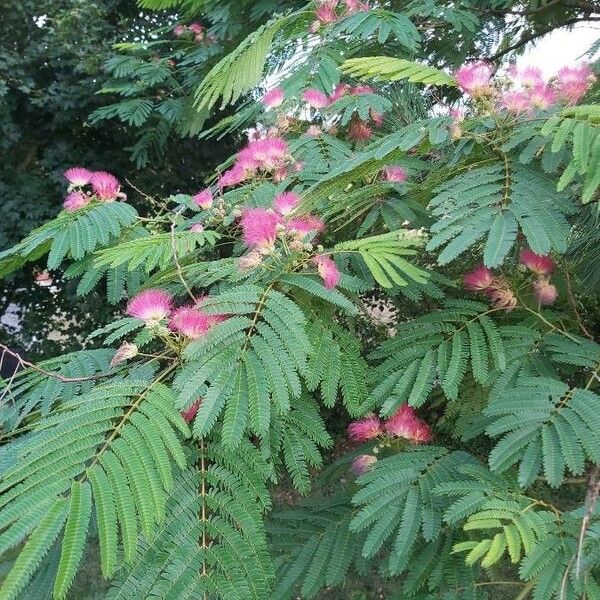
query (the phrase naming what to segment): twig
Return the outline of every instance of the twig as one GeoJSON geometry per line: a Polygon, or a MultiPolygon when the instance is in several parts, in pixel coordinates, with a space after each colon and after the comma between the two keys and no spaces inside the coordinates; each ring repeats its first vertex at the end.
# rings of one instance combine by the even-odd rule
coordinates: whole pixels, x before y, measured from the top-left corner
{"type": "Polygon", "coordinates": [[[575,577],[579,578],[581,571],[581,565],[583,550],[584,538],[596,504],[598,497],[600,494],[600,480],[598,477],[600,473],[600,468],[595,466],[591,473],[586,494],[586,508],[580,530],[576,558],[575,577]]]}
{"type": "Polygon", "coordinates": [[[184,287],[195,304],[196,298],[192,292],[183,275],[183,271],[181,266],[179,262],[176,244],[175,232],[175,228],[176,224],[173,222],[170,229],[171,235],[171,244],[173,252],[173,257],[176,267],[179,278],[184,287]]]}
{"type": "Polygon", "coordinates": [[[574,313],[579,326],[584,335],[594,342],[594,339],[583,323],[582,318],[577,308],[576,299],[575,299],[571,284],[571,279],[568,270],[565,270],[565,276],[567,288],[567,293],[569,301],[574,313]]]}

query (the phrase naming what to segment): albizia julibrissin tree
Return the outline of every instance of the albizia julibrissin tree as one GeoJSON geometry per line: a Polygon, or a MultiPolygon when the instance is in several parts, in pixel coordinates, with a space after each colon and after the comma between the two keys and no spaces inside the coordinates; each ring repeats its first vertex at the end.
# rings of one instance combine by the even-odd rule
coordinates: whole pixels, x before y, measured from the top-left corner
{"type": "MultiPolygon", "coordinates": [[[[257,89],[243,110],[226,120],[220,130],[247,126],[249,114],[255,118],[246,143],[202,189],[161,199],[148,196],[149,216],[138,216],[117,176],[76,166],[66,172],[64,211],[0,256],[3,274],[46,255],[49,271],[63,265],[82,295],[105,282],[110,295],[122,297],[123,315],[93,334],[100,348],[72,353],[35,365],[13,355],[25,368],[3,382],[1,400],[0,552],[6,560],[0,599],[65,598],[89,542],[98,534],[102,575],[115,581],[107,598],[264,600],[315,596],[355,574],[388,578],[403,598],[478,598],[504,585],[520,598],[600,598],[600,546],[596,502],[600,487],[600,349],[590,325],[598,276],[595,220],[600,182],[600,108],[584,101],[595,76],[587,63],[564,68],[548,80],[535,66],[495,70],[490,63],[471,62],[450,73],[411,60],[421,40],[410,16],[357,1],[323,0],[269,22],[214,67],[197,90],[199,110],[233,102],[254,87],[278,32],[285,31],[294,53],[270,89],[257,89]],[[352,451],[317,476],[331,442],[332,412],[345,415],[352,451]],[[275,484],[286,481],[306,498],[287,510],[271,511],[275,484]],[[374,325],[373,295],[389,305],[386,328],[374,325]],[[368,55],[391,39],[399,56],[368,55]],[[431,98],[459,98],[454,104],[427,111],[431,98]]],[[[174,34],[204,40],[202,25],[191,23],[174,34]]]]}

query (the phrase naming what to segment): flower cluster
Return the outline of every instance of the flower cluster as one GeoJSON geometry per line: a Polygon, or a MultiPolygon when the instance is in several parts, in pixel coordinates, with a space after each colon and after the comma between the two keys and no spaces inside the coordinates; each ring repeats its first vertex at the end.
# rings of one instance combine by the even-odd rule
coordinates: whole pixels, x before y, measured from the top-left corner
{"type": "Polygon", "coordinates": [[[299,165],[294,165],[287,142],[283,138],[267,136],[263,138],[252,140],[237,154],[234,165],[228,170],[222,173],[218,183],[221,189],[239,184],[261,173],[271,175],[275,181],[281,181],[288,176],[290,165],[297,169],[299,165]]]}
{"type": "Polygon", "coordinates": [[[201,306],[206,297],[199,297],[193,305],[187,305],[174,309],[173,297],[162,289],[149,289],[139,293],[130,300],[125,311],[128,315],[145,321],[148,326],[155,326],[168,318],[168,326],[170,330],[180,333],[190,339],[197,339],[203,336],[215,325],[226,319],[225,315],[207,313],[201,310],[201,306]]]}
{"type": "Polygon", "coordinates": [[[202,402],[202,398],[200,398],[186,409],[180,412],[182,417],[187,423],[191,423],[194,419],[200,407],[202,402]]]}
{"type": "MultiPolygon", "coordinates": [[[[350,423],[347,429],[349,439],[354,442],[362,443],[383,436],[390,438],[400,438],[408,441],[413,444],[429,443],[432,439],[432,434],[430,426],[418,416],[415,410],[405,403],[387,420],[382,422],[376,415],[370,415],[358,421],[350,423]]],[[[359,455],[352,464],[352,470],[357,476],[366,472],[377,460],[375,456],[369,455],[359,455]]]]}
{"type": "Polygon", "coordinates": [[[210,42],[210,36],[206,36],[205,32],[206,28],[198,22],[194,22],[189,25],[176,25],[173,29],[173,33],[177,38],[191,34],[195,42],[199,43],[209,39],[210,42]]]}
{"type": "Polygon", "coordinates": [[[545,79],[540,69],[533,67],[518,68],[514,66],[509,69],[506,77],[494,77],[493,69],[490,64],[481,61],[461,66],[454,74],[455,80],[460,89],[476,99],[486,99],[494,103],[497,108],[516,114],[528,113],[536,109],[545,109],[557,103],[574,105],[582,98],[595,78],[589,66],[585,63],[574,67],[562,67],[556,76],[549,80],[545,79]]]}
{"type": "Polygon", "coordinates": [[[558,294],[556,287],[550,283],[549,279],[555,268],[555,263],[548,255],[538,255],[529,249],[523,249],[520,253],[520,263],[538,277],[532,284],[534,295],[540,305],[552,305],[557,300],[558,294]]]}
{"type": "Polygon", "coordinates": [[[357,12],[369,10],[369,3],[365,0],[343,0],[343,2],[339,0],[316,0],[315,19],[311,24],[310,29],[311,33],[315,33],[324,25],[328,25],[337,21],[342,18],[357,12]]]}
{"type": "Polygon", "coordinates": [[[502,309],[509,311],[515,308],[517,304],[517,299],[504,278],[494,276],[491,270],[483,265],[479,265],[472,271],[464,275],[463,280],[464,288],[469,291],[483,293],[491,302],[494,308],[502,309]]]}
{"type": "Polygon", "coordinates": [[[63,204],[64,209],[70,212],[76,211],[87,205],[94,199],[105,202],[110,202],[119,199],[126,199],[126,195],[120,191],[121,185],[117,178],[113,175],[105,171],[91,171],[82,167],[73,167],[66,170],[64,174],[65,179],[69,182],[68,194],[65,198],[63,204]],[[91,186],[91,190],[85,190],[86,186],[91,186]]]}

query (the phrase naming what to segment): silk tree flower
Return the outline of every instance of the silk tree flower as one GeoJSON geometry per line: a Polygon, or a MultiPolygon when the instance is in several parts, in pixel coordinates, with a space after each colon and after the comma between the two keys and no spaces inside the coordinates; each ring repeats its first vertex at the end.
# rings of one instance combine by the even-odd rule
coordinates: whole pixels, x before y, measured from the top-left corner
{"type": "Polygon", "coordinates": [[[201,405],[203,399],[199,397],[199,399],[186,409],[180,412],[182,417],[188,424],[193,421],[201,405]]]}
{"type": "Polygon", "coordinates": [[[287,143],[284,139],[277,137],[267,137],[249,143],[246,147],[239,152],[237,156],[236,164],[242,166],[245,170],[258,169],[262,169],[266,171],[271,171],[281,167],[285,164],[289,157],[289,147],[287,143]]]}
{"type": "Polygon", "coordinates": [[[501,97],[501,107],[515,114],[519,114],[527,112],[531,106],[529,95],[525,91],[517,90],[513,90],[504,92],[501,97]]]}
{"type": "Polygon", "coordinates": [[[385,421],[383,427],[388,436],[393,437],[401,437],[406,439],[410,439],[413,433],[418,417],[414,409],[407,404],[403,404],[389,419],[385,421]]]}
{"type": "Polygon", "coordinates": [[[517,299],[505,282],[497,280],[495,283],[495,287],[488,288],[485,292],[486,295],[490,300],[494,308],[503,309],[509,312],[515,308],[517,304],[517,299]]]}
{"type": "Polygon", "coordinates": [[[418,419],[412,431],[412,437],[410,438],[412,442],[418,444],[423,443],[427,443],[431,442],[433,436],[432,435],[431,427],[427,423],[420,419],[418,419]]]}
{"type": "Polygon", "coordinates": [[[554,304],[558,296],[558,292],[555,286],[549,282],[548,277],[541,277],[533,283],[534,295],[540,304],[548,306],[554,304]]]}
{"type": "Polygon", "coordinates": [[[281,221],[280,216],[271,210],[260,208],[248,208],[242,213],[241,224],[245,244],[250,247],[271,248],[274,246],[277,234],[277,228],[281,221]]]}
{"type": "Polygon", "coordinates": [[[323,108],[328,106],[331,102],[330,98],[323,92],[317,89],[313,88],[309,88],[303,92],[302,99],[313,108],[318,109],[323,108]]]}
{"type": "Polygon", "coordinates": [[[275,210],[280,214],[284,216],[289,215],[299,204],[301,199],[299,195],[294,192],[284,192],[277,195],[275,198],[273,205],[275,210]]]}
{"type": "Polygon", "coordinates": [[[138,353],[138,347],[136,344],[125,342],[123,342],[116,352],[111,361],[110,366],[114,367],[130,359],[135,357],[138,353]]]}
{"type": "Polygon", "coordinates": [[[334,102],[350,92],[352,88],[347,84],[341,83],[336,85],[330,97],[330,102],[334,102]]]}
{"type": "Polygon", "coordinates": [[[213,197],[212,193],[210,189],[205,189],[198,193],[193,196],[193,200],[200,208],[204,209],[208,209],[212,207],[213,203],[213,197]]]}
{"type": "Polygon", "coordinates": [[[318,255],[312,258],[312,261],[317,267],[318,272],[326,288],[330,290],[334,289],[338,284],[341,277],[341,274],[334,261],[327,255],[318,255]]]}
{"type": "Polygon", "coordinates": [[[377,461],[376,457],[372,455],[364,455],[364,454],[356,457],[353,461],[351,467],[351,471],[357,478],[369,471],[377,461]]]}
{"type": "Polygon", "coordinates": [[[192,22],[188,27],[188,29],[196,34],[201,33],[205,30],[204,26],[197,22],[192,22]]]}
{"type": "Polygon", "coordinates": [[[348,436],[351,441],[361,443],[377,437],[382,432],[380,419],[375,415],[369,415],[363,419],[350,423],[347,428],[348,436]]]}
{"type": "Polygon", "coordinates": [[[259,250],[256,249],[243,256],[238,259],[237,264],[240,271],[244,272],[249,271],[255,268],[261,264],[263,257],[259,250]]]}
{"type": "Polygon", "coordinates": [[[76,190],[69,193],[65,198],[63,203],[63,207],[66,211],[70,212],[74,212],[80,209],[86,205],[90,202],[91,198],[82,191],[76,190]]]}
{"type": "Polygon", "coordinates": [[[126,312],[129,316],[135,317],[150,323],[155,323],[169,316],[173,307],[171,295],[165,291],[160,289],[149,289],[139,293],[130,300],[127,305],[126,312]]]}
{"type": "Polygon", "coordinates": [[[375,90],[370,86],[366,85],[358,85],[356,86],[355,86],[350,89],[350,93],[355,96],[367,95],[368,94],[373,94],[375,90]]]}
{"type": "Polygon", "coordinates": [[[373,123],[376,127],[380,127],[382,126],[384,122],[384,118],[383,114],[377,112],[372,109],[370,109],[370,116],[373,123]]]}
{"type": "Polygon", "coordinates": [[[455,80],[460,89],[464,92],[470,94],[473,98],[477,98],[488,95],[492,90],[490,83],[492,75],[492,67],[487,62],[479,61],[474,63],[463,65],[454,74],[455,80]]]}
{"type": "Polygon", "coordinates": [[[319,233],[325,229],[325,225],[321,219],[313,215],[306,215],[292,219],[286,223],[286,229],[298,237],[303,238],[310,234],[319,233]]]}
{"type": "Polygon", "coordinates": [[[238,165],[234,165],[232,168],[222,173],[219,178],[218,182],[218,186],[221,190],[226,187],[231,187],[237,185],[242,182],[246,179],[246,172],[243,168],[238,165]]]}
{"type": "Polygon", "coordinates": [[[513,65],[508,71],[509,76],[514,84],[521,87],[532,88],[538,85],[543,85],[544,83],[543,73],[540,68],[529,66],[520,68],[513,65]]]}
{"type": "Polygon", "coordinates": [[[68,169],[64,172],[64,176],[69,183],[75,186],[81,187],[89,184],[92,178],[93,173],[89,170],[85,168],[81,167],[73,167],[68,169]]]}
{"type": "Polygon", "coordinates": [[[523,249],[520,253],[520,263],[537,275],[548,276],[552,274],[555,268],[555,264],[551,257],[547,255],[539,255],[528,249],[523,249]]]}
{"type": "Polygon", "coordinates": [[[335,10],[339,0],[317,0],[317,6],[315,10],[315,15],[319,23],[324,25],[332,23],[338,20],[338,16],[335,10]]]}
{"type": "Polygon", "coordinates": [[[99,172],[94,172],[91,178],[91,184],[94,192],[98,199],[108,202],[116,200],[118,197],[123,196],[120,192],[120,183],[114,175],[105,171],[97,171],[99,172]]]}
{"type": "Polygon", "coordinates": [[[390,165],[383,168],[381,173],[382,177],[385,181],[396,183],[403,183],[407,180],[408,176],[406,170],[400,166],[390,165]]]}
{"type": "Polygon", "coordinates": [[[183,306],[176,310],[173,314],[169,322],[169,328],[182,334],[186,337],[192,339],[198,339],[203,336],[217,323],[223,318],[218,315],[207,314],[192,306],[183,306]]]}
{"type": "Polygon", "coordinates": [[[315,125],[310,125],[306,131],[306,134],[313,137],[319,137],[323,132],[321,128],[319,126],[315,125]]]}
{"type": "Polygon", "coordinates": [[[556,103],[557,99],[557,94],[551,87],[543,83],[541,83],[532,87],[529,92],[529,99],[532,106],[542,109],[546,109],[556,103]]]}
{"type": "Polygon", "coordinates": [[[275,108],[280,106],[284,102],[285,96],[284,90],[280,87],[275,87],[266,93],[262,100],[263,105],[267,108],[275,108]]]}
{"type": "Polygon", "coordinates": [[[493,279],[493,275],[490,269],[489,269],[483,265],[479,265],[472,271],[463,276],[463,287],[469,291],[483,291],[487,289],[491,286],[493,279]]]}
{"type": "Polygon", "coordinates": [[[353,119],[349,125],[347,134],[348,138],[356,142],[361,142],[368,141],[372,136],[372,130],[370,126],[364,121],[360,119],[353,119]]]}
{"type": "Polygon", "coordinates": [[[187,27],[183,25],[176,25],[173,29],[173,33],[176,37],[180,37],[186,33],[187,29],[187,27]]]}
{"type": "Polygon", "coordinates": [[[194,233],[201,233],[204,231],[204,227],[202,223],[195,223],[190,227],[190,231],[194,233]]]}
{"type": "Polygon", "coordinates": [[[570,104],[575,104],[585,95],[590,85],[595,81],[595,77],[587,62],[575,67],[564,67],[559,70],[556,85],[558,94],[562,100],[570,104]]]}
{"type": "Polygon", "coordinates": [[[357,12],[361,12],[370,10],[368,3],[362,0],[344,0],[347,11],[348,14],[352,14],[357,12]]]}

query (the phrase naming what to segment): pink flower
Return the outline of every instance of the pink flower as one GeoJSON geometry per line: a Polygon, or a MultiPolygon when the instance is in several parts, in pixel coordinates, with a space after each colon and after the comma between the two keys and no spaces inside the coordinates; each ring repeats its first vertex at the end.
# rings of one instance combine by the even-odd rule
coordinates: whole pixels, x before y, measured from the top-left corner
{"type": "Polygon", "coordinates": [[[492,74],[492,67],[486,62],[480,61],[474,63],[463,65],[454,74],[456,82],[461,90],[468,93],[475,98],[481,97],[487,95],[491,90],[490,82],[492,74]]]}
{"type": "Polygon", "coordinates": [[[160,289],[149,289],[139,293],[130,300],[127,305],[126,312],[129,316],[135,317],[148,322],[157,322],[165,318],[171,313],[172,307],[172,298],[170,294],[160,289]]]}
{"type": "Polygon", "coordinates": [[[527,112],[530,107],[530,101],[526,92],[522,91],[508,91],[503,93],[501,100],[501,107],[511,112],[517,114],[527,112]]]}
{"type": "Polygon", "coordinates": [[[505,287],[505,283],[498,281],[496,287],[488,288],[485,292],[486,295],[490,300],[494,308],[503,309],[508,312],[514,309],[517,304],[517,299],[509,288],[505,287]]]}
{"type": "Polygon", "coordinates": [[[309,104],[313,108],[318,109],[326,107],[331,103],[330,98],[323,92],[314,88],[310,88],[305,90],[302,96],[303,100],[309,104]]]}
{"type": "Polygon", "coordinates": [[[508,71],[510,77],[515,84],[523,87],[530,88],[539,85],[543,85],[544,81],[542,71],[536,67],[531,67],[517,68],[516,66],[512,66],[508,71]]]}
{"type": "Polygon", "coordinates": [[[190,231],[194,233],[200,233],[204,231],[204,227],[202,223],[195,223],[190,227],[190,231]]]}
{"type": "Polygon", "coordinates": [[[538,255],[529,249],[523,249],[520,253],[520,263],[537,275],[542,275],[546,276],[551,275],[555,268],[555,264],[551,257],[547,255],[538,255]]]}
{"type": "Polygon", "coordinates": [[[285,96],[283,89],[280,87],[275,87],[265,94],[262,100],[263,105],[268,108],[274,108],[279,106],[284,102],[285,96]]]}
{"type": "Polygon", "coordinates": [[[110,366],[114,367],[130,359],[135,357],[138,353],[138,345],[126,342],[123,342],[116,352],[111,361],[110,366]]]}
{"type": "Polygon", "coordinates": [[[241,220],[241,225],[246,245],[252,247],[273,248],[277,234],[277,228],[280,223],[280,217],[273,211],[261,208],[249,208],[244,210],[241,220]]]}
{"type": "Polygon", "coordinates": [[[342,83],[336,85],[330,97],[330,102],[335,102],[346,94],[350,92],[351,88],[348,84],[342,83]]]}
{"type": "Polygon", "coordinates": [[[323,231],[326,225],[318,217],[311,215],[306,215],[304,216],[295,218],[290,220],[286,225],[286,229],[302,238],[312,233],[317,233],[323,231]]]}
{"type": "Polygon", "coordinates": [[[244,181],[246,177],[246,173],[244,169],[238,165],[234,165],[232,168],[222,173],[218,181],[218,185],[220,189],[227,187],[234,186],[244,181]]]}
{"type": "Polygon", "coordinates": [[[251,270],[261,264],[263,258],[259,250],[252,250],[252,251],[238,259],[238,266],[240,270],[244,272],[251,270]]]}
{"type": "Polygon", "coordinates": [[[202,402],[202,398],[200,398],[189,407],[185,410],[180,413],[183,418],[187,423],[191,423],[194,419],[200,407],[202,402]]]}
{"type": "Polygon", "coordinates": [[[320,127],[316,125],[310,125],[307,130],[306,134],[314,137],[318,137],[323,133],[320,127]]]}
{"type": "Polygon", "coordinates": [[[294,192],[284,192],[276,196],[275,200],[273,205],[275,210],[281,215],[286,216],[292,212],[296,208],[300,202],[300,197],[294,192]]]}
{"type": "Polygon", "coordinates": [[[222,320],[221,315],[215,315],[207,314],[196,308],[189,306],[185,306],[176,310],[169,321],[169,328],[173,330],[181,333],[186,337],[193,339],[198,339],[207,333],[211,327],[222,320]]]}
{"type": "Polygon", "coordinates": [[[577,67],[564,67],[559,70],[556,84],[558,93],[562,100],[570,104],[576,104],[586,93],[591,83],[595,82],[595,77],[588,64],[584,63],[577,67]]]}
{"type": "Polygon", "coordinates": [[[382,175],[384,180],[390,182],[398,183],[402,183],[406,181],[408,176],[406,171],[402,167],[390,165],[383,168],[382,171],[382,175]]]}
{"type": "Polygon", "coordinates": [[[533,283],[534,295],[540,304],[548,306],[554,304],[558,296],[558,292],[555,286],[548,281],[547,277],[541,277],[533,283]]]}
{"type": "Polygon", "coordinates": [[[372,109],[370,109],[370,116],[373,123],[376,127],[380,127],[383,125],[384,121],[384,116],[380,113],[377,112],[372,109]]]}
{"type": "Polygon", "coordinates": [[[173,33],[176,37],[180,37],[186,33],[187,29],[185,26],[181,25],[176,25],[173,29],[173,33]]]}
{"type": "Polygon", "coordinates": [[[117,178],[113,175],[105,171],[97,171],[99,172],[94,172],[91,178],[91,182],[94,192],[99,199],[103,201],[113,201],[117,199],[117,197],[121,196],[120,189],[120,184],[117,178]]]}
{"type": "Polygon", "coordinates": [[[351,441],[360,443],[377,437],[381,432],[381,424],[379,418],[375,415],[370,415],[361,420],[350,423],[347,428],[348,436],[351,441]]]}
{"type": "Polygon", "coordinates": [[[358,142],[362,142],[367,141],[371,138],[372,134],[372,130],[370,126],[364,121],[360,119],[354,119],[350,124],[348,131],[348,138],[354,141],[358,142]]]}
{"type": "Polygon", "coordinates": [[[407,404],[403,404],[384,424],[384,428],[387,434],[391,437],[402,437],[406,439],[410,439],[413,433],[414,428],[418,418],[414,409],[407,404]]]}
{"type": "Polygon", "coordinates": [[[188,27],[189,30],[197,34],[202,32],[204,31],[204,27],[199,23],[197,22],[193,22],[195,23],[191,23],[188,27]]]}
{"type": "Polygon", "coordinates": [[[352,88],[351,89],[351,94],[357,96],[369,94],[373,94],[374,93],[374,89],[370,86],[366,85],[359,85],[352,88]]]}
{"type": "Polygon", "coordinates": [[[80,187],[86,185],[91,182],[92,176],[92,172],[85,168],[81,167],[73,167],[68,169],[64,172],[64,176],[70,184],[80,187]]]}
{"type": "Polygon", "coordinates": [[[361,476],[367,472],[372,468],[373,464],[377,462],[377,458],[372,455],[358,455],[352,463],[351,470],[353,474],[357,477],[361,476]]]}
{"type": "Polygon", "coordinates": [[[335,9],[335,4],[332,4],[332,2],[325,2],[317,7],[315,11],[315,15],[319,23],[323,24],[327,24],[335,22],[338,18],[335,9]]]}
{"type": "Polygon", "coordinates": [[[206,189],[198,193],[193,196],[193,200],[199,207],[203,209],[210,209],[213,203],[213,198],[212,193],[210,189],[206,189]]]}
{"type": "Polygon", "coordinates": [[[341,274],[334,261],[328,255],[318,255],[312,258],[312,262],[317,265],[318,272],[326,288],[330,290],[334,289],[338,284],[341,277],[341,274]]]}
{"type": "Polygon", "coordinates": [[[529,93],[529,98],[532,105],[537,108],[546,109],[555,103],[557,98],[556,92],[549,86],[543,83],[541,83],[532,87],[529,93]]]}
{"type": "Polygon", "coordinates": [[[415,443],[429,443],[432,439],[432,433],[431,428],[428,424],[423,421],[419,419],[416,424],[412,432],[412,436],[411,440],[415,443]]]}
{"type": "Polygon", "coordinates": [[[90,197],[83,192],[78,190],[69,193],[64,200],[63,205],[64,209],[69,212],[74,212],[80,209],[86,205],[90,202],[90,197]]]}
{"type": "Polygon", "coordinates": [[[271,171],[282,167],[289,156],[289,148],[287,143],[284,139],[276,137],[267,137],[250,142],[250,143],[238,153],[236,164],[246,170],[259,169],[263,169],[267,171],[271,171]]]}
{"type": "Polygon", "coordinates": [[[367,3],[361,0],[344,0],[348,14],[364,11],[368,11],[369,7],[367,3]]]}
{"type": "Polygon", "coordinates": [[[492,271],[483,265],[479,265],[471,272],[464,275],[463,280],[463,285],[466,290],[471,291],[482,291],[488,289],[492,283],[493,278],[492,271]]]}

